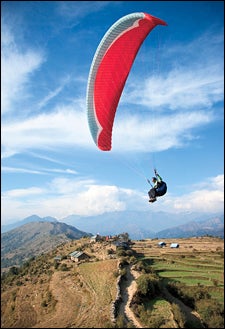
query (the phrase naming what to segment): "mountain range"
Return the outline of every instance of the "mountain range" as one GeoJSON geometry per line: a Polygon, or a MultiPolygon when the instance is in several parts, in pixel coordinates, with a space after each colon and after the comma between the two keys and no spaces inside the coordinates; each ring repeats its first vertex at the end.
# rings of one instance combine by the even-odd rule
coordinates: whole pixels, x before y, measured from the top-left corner
{"type": "Polygon", "coordinates": [[[222,215],[223,216],[214,217],[210,219],[203,221],[198,222],[192,221],[180,226],[174,227],[170,229],[163,230],[157,233],[157,237],[160,238],[175,238],[184,237],[182,238],[196,236],[196,237],[209,235],[224,238],[224,216],[222,215]]]}
{"type": "Polygon", "coordinates": [[[69,216],[62,219],[60,221],[50,216],[42,218],[36,215],[33,215],[9,225],[2,225],[1,229],[2,233],[6,232],[12,229],[31,222],[43,222],[64,223],[79,229],[83,232],[89,232],[94,235],[98,233],[101,235],[116,235],[124,232],[128,233],[131,239],[138,240],[146,238],[167,237],[187,237],[208,235],[224,237],[224,214],[221,213],[213,215],[200,214],[187,212],[178,214],[172,214],[164,212],[158,212],[154,213],[133,211],[123,211],[121,212],[111,212],[96,216],[85,216],[85,217],[74,215],[69,216]]]}
{"type": "Polygon", "coordinates": [[[102,215],[85,217],[74,215],[69,216],[63,219],[64,222],[79,228],[84,231],[92,232],[94,234],[98,233],[102,235],[112,235],[119,234],[122,232],[127,232],[131,239],[138,240],[146,238],[154,238],[162,236],[163,234],[167,235],[167,230],[171,237],[196,236],[201,230],[201,235],[205,235],[207,234],[223,236],[224,220],[224,214],[206,215],[188,212],[176,214],[173,214],[165,212],[157,212],[153,213],[136,211],[124,211],[120,212],[114,212],[106,213],[102,215]],[[192,230],[193,226],[193,222],[197,223],[196,230],[192,230]],[[212,219],[212,223],[203,223],[212,219]],[[217,218],[217,225],[213,220],[217,218]],[[187,225],[185,227],[181,226],[185,224],[187,225]]]}

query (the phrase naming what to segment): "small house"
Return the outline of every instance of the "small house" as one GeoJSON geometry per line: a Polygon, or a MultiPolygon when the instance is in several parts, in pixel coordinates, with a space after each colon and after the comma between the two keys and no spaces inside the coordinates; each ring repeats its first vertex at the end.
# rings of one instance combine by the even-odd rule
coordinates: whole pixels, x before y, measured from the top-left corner
{"type": "Polygon", "coordinates": [[[158,246],[161,247],[165,247],[166,245],[166,243],[162,241],[158,243],[158,246]]]}
{"type": "Polygon", "coordinates": [[[95,234],[97,235],[92,236],[90,240],[90,242],[96,242],[101,240],[101,236],[99,234],[95,234]]]}
{"type": "Polygon", "coordinates": [[[61,259],[62,261],[62,256],[58,256],[54,257],[54,262],[59,263],[60,263],[61,259]]]}
{"type": "Polygon", "coordinates": [[[82,260],[87,260],[91,257],[85,253],[81,251],[75,251],[69,254],[69,257],[70,255],[72,261],[77,262],[78,262],[82,260]]]}
{"type": "Polygon", "coordinates": [[[111,235],[107,235],[105,238],[106,241],[112,241],[112,236],[111,235]]]}
{"type": "Polygon", "coordinates": [[[170,247],[173,248],[179,248],[179,244],[177,243],[171,243],[170,247]]]}

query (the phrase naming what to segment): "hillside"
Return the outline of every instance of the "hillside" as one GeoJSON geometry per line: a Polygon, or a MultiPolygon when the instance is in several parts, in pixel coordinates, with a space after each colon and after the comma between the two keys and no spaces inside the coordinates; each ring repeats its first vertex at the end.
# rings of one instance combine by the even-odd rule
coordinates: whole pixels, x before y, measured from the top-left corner
{"type": "Polygon", "coordinates": [[[90,238],[84,238],[71,241],[56,248],[51,252],[47,253],[27,262],[22,268],[22,272],[18,273],[15,269],[11,270],[7,278],[1,286],[2,288],[1,328],[11,328],[15,327],[20,328],[43,328],[94,327],[98,328],[105,327],[106,323],[110,323],[111,311],[111,303],[116,297],[116,283],[117,277],[114,273],[118,270],[118,259],[113,257],[110,244],[102,244],[100,243],[90,244],[90,238]],[[70,260],[69,254],[75,250],[79,250],[83,249],[91,258],[90,262],[78,265],[70,260]],[[62,260],[58,262],[54,260],[56,256],[60,256],[62,260]]]}
{"type": "MultiPolygon", "coordinates": [[[[137,293],[141,277],[145,279],[153,275],[153,267],[158,273],[158,278],[171,275],[173,280],[192,280],[195,292],[199,289],[205,289],[212,294],[213,299],[201,299],[201,305],[204,305],[204,300],[211,305],[210,309],[212,313],[216,299],[223,304],[223,255],[224,245],[222,239],[207,237],[200,238],[176,239],[180,247],[175,249],[169,247],[174,240],[165,240],[167,247],[159,248],[158,244],[159,240],[132,241],[131,249],[117,251],[112,243],[106,241],[91,243],[89,238],[71,241],[58,247],[51,251],[28,262],[18,271],[12,269],[2,282],[1,328],[99,328],[116,327],[124,328],[128,327],[151,328],[202,328],[207,326],[202,322],[201,315],[177,298],[173,297],[169,291],[165,290],[157,293],[156,297],[149,295],[148,299],[141,300],[137,293]],[[90,256],[89,261],[77,263],[70,260],[69,254],[75,250],[81,250],[90,256]],[[113,304],[117,305],[116,322],[112,316],[113,304]],[[118,298],[118,273],[124,278],[119,285],[120,289],[118,298]],[[151,260],[151,264],[151,275],[145,265],[151,260]],[[182,312],[183,315],[178,322],[178,312],[182,312]],[[59,262],[54,261],[56,256],[62,257],[59,262]],[[199,280],[195,283],[192,278],[193,276],[199,280]],[[191,326],[190,321],[194,321],[195,325],[191,326]],[[183,324],[189,320],[188,326],[183,324]],[[145,312],[142,305],[146,305],[145,312]],[[140,312],[138,317],[136,312],[140,312]]],[[[215,328],[221,328],[221,318],[213,323],[215,328]]],[[[210,320],[215,320],[213,313],[210,320]]]]}
{"type": "Polygon", "coordinates": [[[49,221],[38,222],[34,222],[28,223],[18,227],[5,233],[1,234],[1,269],[16,265],[21,265],[25,261],[34,256],[36,256],[51,250],[58,245],[71,241],[73,239],[79,239],[84,236],[90,236],[93,234],[81,231],[72,226],[66,224],[53,221],[49,222],[49,221]]]}
{"type": "Polygon", "coordinates": [[[4,233],[18,227],[28,223],[37,222],[57,222],[57,220],[53,217],[49,216],[45,217],[42,217],[42,218],[36,215],[32,215],[22,219],[24,220],[17,221],[11,224],[6,225],[2,225],[1,228],[1,233],[4,233]]]}

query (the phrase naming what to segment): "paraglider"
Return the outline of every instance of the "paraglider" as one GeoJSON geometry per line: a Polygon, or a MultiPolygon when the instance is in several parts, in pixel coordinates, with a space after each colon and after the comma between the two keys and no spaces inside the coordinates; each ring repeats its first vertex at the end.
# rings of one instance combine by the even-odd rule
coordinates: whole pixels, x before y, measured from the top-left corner
{"type": "Polygon", "coordinates": [[[155,175],[155,177],[152,177],[153,186],[149,180],[148,181],[152,188],[150,189],[148,193],[149,197],[149,202],[153,203],[154,202],[157,200],[157,197],[165,195],[167,191],[167,186],[166,182],[163,181],[161,177],[158,173],[156,169],[154,169],[155,175]]]}
{"type": "Polygon", "coordinates": [[[103,151],[111,151],[113,123],[118,104],[126,81],[138,51],[148,34],[158,25],[168,25],[164,21],[147,13],[137,12],[125,16],[120,19],[111,26],[102,39],[97,49],[92,62],[89,74],[86,97],[88,122],[90,131],[93,139],[98,148],[103,151]]]}

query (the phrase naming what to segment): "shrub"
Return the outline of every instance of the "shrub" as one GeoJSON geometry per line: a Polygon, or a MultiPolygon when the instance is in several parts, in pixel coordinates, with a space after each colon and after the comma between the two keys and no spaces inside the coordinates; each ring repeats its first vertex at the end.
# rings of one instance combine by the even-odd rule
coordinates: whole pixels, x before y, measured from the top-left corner
{"type": "Polygon", "coordinates": [[[68,271],[69,270],[67,266],[67,264],[63,263],[62,265],[61,263],[60,270],[63,271],[68,271]]]}
{"type": "Polygon", "coordinates": [[[126,268],[124,268],[120,270],[120,273],[121,277],[125,277],[127,272],[126,268]]]}
{"type": "Polygon", "coordinates": [[[197,311],[201,316],[203,320],[207,325],[210,328],[221,328],[225,327],[220,325],[224,324],[224,311],[223,306],[216,301],[216,300],[209,299],[206,299],[202,300],[198,300],[196,303],[196,309],[197,311]]]}
{"type": "Polygon", "coordinates": [[[153,275],[152,274],[148,274],[146,275],[141,275],[137,280],[137,288],[138,292],[142,295],[151,297],[155,297],[160,290],[159,285],[159,279],[153,275]]]}

